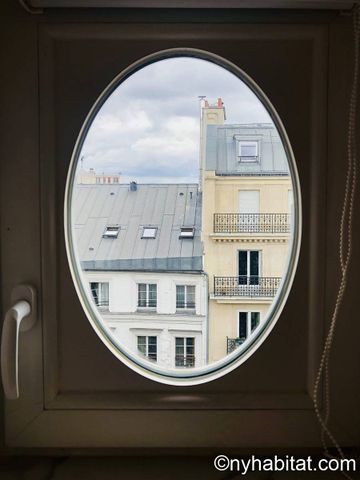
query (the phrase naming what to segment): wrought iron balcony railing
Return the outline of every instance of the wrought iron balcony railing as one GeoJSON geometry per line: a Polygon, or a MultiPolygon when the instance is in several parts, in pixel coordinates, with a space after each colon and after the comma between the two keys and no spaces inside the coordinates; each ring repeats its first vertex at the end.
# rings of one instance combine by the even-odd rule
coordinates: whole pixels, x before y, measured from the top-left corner
{"type": "Polygon", "coordinates": [[[290,233],[290,214],[282,213],[264,213],[254,214],[226,213],[214,213],[214,233],[271,233],[290,233]]]}
{"type": "Polygon", "coordinates": [[[96,306],[100,308],[108,308],[109,306],[109,301],[107,300],[103,301],[95,301],[96,306]]]}
{"type": "Polygon", "coordinates": [[[270,277],[248,276],[224,277],[216,276],[214,278],[214,296],[225,296],[229,297],[233,296],[250,297],[274,297],[276,294],[282,277],[270,277]]]}
{"type": "Polygon", "coordinates": [[[246,339],[245,337],[241,338],[239,337],[235,338],[231,338],[227,337],[227,354],[229,354],[232,352],[242,344],[246,339]]]}
{"type": "Polygon", "coordinates": [[[186,354],[188,355],[176,355],[175,358],[175,366],[178,367],[194,367],[195,365],[195,355],[191,354],[186,354]]]}
{"type": "Polygon", "coordinates": [[[109,299],[107,298],[103,299],[99,298],[97,294],[93,294],[95,293],[92,290],[92,295],[94,302],[97,307],[102,308],[109,307],[109,299]]]}

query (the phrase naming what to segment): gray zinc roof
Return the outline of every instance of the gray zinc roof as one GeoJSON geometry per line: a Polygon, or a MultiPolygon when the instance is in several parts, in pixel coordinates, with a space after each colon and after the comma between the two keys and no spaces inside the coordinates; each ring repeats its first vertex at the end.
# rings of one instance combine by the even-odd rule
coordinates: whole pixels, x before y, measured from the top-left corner
{"type": "Polygon", "coordinates": [[[202,271],[201,220],[201,198],[197,184],[137,184],[137,191],[131,191],[128,184],[118,185],[75,185],[74,190],[72,216],[76,235],[78,252],[82,266],[85,270],[133,270],[144,271],[148,270],[171,271],[202,271]],[[156,239],[141,239],[144,226],[158,227],[156,239]],[[181,226],[195,227],[195,238],[179,239],[181,226]],[[107,226],[120,226],[118,238],[103,238],[103,234],[107,226]]]}
{"type": "Polygon", "coordinates": [[[250,124],[236,125],[227,124],[223,125],[208,125],[207,129],[206,150],[206,170],[215,170],[217,175],[289,175],[289,168],[287,158],[279,134],[273,124],[250,124]],[[253,141],[257,141],[259,145],[259,161],[247,163],[239,161],[237,146],[237,141],[253,141]]]}

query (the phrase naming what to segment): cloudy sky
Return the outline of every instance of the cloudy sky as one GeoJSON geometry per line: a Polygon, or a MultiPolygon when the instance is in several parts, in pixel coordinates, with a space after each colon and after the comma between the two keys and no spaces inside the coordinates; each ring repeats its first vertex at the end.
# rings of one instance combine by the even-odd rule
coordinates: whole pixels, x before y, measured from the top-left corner
{"type": "Polygon", "coordinates": [[[221,97],[225,105],[227,118],[226,123],[238,123],[267,122],[271,121],[263,106],[245,84],[226,70],[210,62],[198,59],[181,57],[156,62],[138,71],[121,84],[107,100],[97,115],[89,131],[82,150],[83,164],[85,169],[94,168],[97,173],[122,173],[124,182],[134,180],[140,183],[198,182],[199,144],[199,95],[205,95],[211,104],[221,97]]]}

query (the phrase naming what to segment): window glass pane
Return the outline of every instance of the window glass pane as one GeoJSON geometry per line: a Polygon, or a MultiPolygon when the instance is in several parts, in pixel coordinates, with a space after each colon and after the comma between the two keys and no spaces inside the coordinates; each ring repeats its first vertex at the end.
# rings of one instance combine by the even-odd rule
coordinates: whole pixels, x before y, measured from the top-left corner
{"type": "Polygon", "coordinates": [[[260,322],[260,312],[251,312],[251,332],[253,332],[259,324],[260,322]]]}
{"type": "Polygon", "coordinates": [[[183,356],[184,354],[184,348],[179,346],[177,346],[176,349],[176,355],[179,356],[183,356]]]}
{"type": "Polygon", "coordinates": [[[138,306],[142,307],[146,307],[146,284],[138,284],[138,306]]]}
{"type": "Polygon", "coordinates": [[[240,312],[239,315],[239,337],[242,339],[246,339],[247,337],[247,312],[240,312]]]}
{"type": "Polygon", "coordinates": [[[143,231],[142,238],[155,238],[156,236],[157,230],[156,228],[144,227],[143,231]]]}
{"type": "Polygon", "coordinates": [[[252,276],[256,275],[255,276],[259,275],[259,252],[257,251],[251,251],[250,254],[250,275],[252,276]]]}
{"type": "Polygon", "coordinates": [[[187,308],[195,308],[195,286],[187,286],[187,308]]]}
{"type": "Polygon", "coordinates": [[[176,350],[176,355],[184,355],[184,338],[180,338],[178,336],[175,340],[176,350]]]}
{"type": "Polygon", "coordinates": [[[157,285],[155,284],[149,284],[149,297],[148,306],[151,307],[156,307],[157,305],[157,285]]]}
{"type": "Polygon", "coordinates": [[[180,237],[183,238],[193,238],[194,236],[194,228],[182,227],[180,233],[180,237]]]}
{"type": "Polygon", "coordinates": [[[227,368],[228,362],[236,361],[244,354],[243,341],[247,336],[249,348],[257,348],[261,341],[252,344],[251,334],[261,323],[274,322],[283,305],[274,306],[274,302],[285,302],[293,275],[289,275],[288,266],[295,267],[299,250],[300,210],[298,205],[300,194],[294,161],[286,156],[292,152],[291,145],[282,145],[287,136],[282,126],[273,124],[278,116],[259,89],[243,79],[243,74],[224,60],[204,54],[202,59],[187,50],[168,59],[157,53],[123,72],[106,90],[87,119],[76,145],[66,191],[67,247],[74,279],[91,323],[107,346],[111,342],[120,361],[126,356],[140,374],[159,380],[158,373],[165,373],[164,382],[177,382],[177,375],[169,372],[176,366],[184,370],[178,376],[190,377],[185,368],[200,368],[202,380],[210,378],[207,373],[227,368]],[[144,361],[144,356],[157,362],[157,369],[144,361]],[[115,324],[117,328],[109,339],[108,332],[115,324]],[[238,357],[226,358],[236,348],[238,357]]]}
{"type": "Polygon", "coordinates": [[[192,337],[188,338],[187,337],[187,341],[186,354],[189,355],[193,355],[194,353],[194,338],[190,338],[192,337]]]}
{"type": "Polygon", "coordinates": [[[137,339],[137,343],[139,351],[143,354],[146,355],[146,337],[144,336],[138,336],[137,339]]]}
{"type": "Polygon", "coordinates": [[[117,226],[111,227],[113,226],[107,226],[103,235],[103,238],[117,238],[120,229],[121,228],[117,226]]]}
{"type": "Polygon", "coordinates": [[[176,307],[179,308],[184,308],[185,306],[185,286],[176,285],[176,307]]]}
{"type": "Polygon", "coordinates": [[[184,366],[184,362],[185,360],[183,355],[176,355],[175,360],[175,365],[176,367],[180,367],[184,366]]]}
{"type": "Polygon", "coordinates": [[[250,279],[250,283],[253,285],[258,285],[259,283],[259,252],[257,251],[251,251],[250,254],[250,274],[251,278],[250,279]]]}
{"type": "Polygon", "coordinates": [[[100,285],[101,289],[100,287],[101,302],[102,306],[108,306],[109,304],[109,284],[107,283],[101,283],[100,285]]]}
{"type": "Polygon", "coordinates": [[[91,291],[95,304],[98,305],[99,303],[99,284],[96,282],[91,282],[90,285],[91,291]]]}
{"type": "Polygon", "coordinates": [[[248,257],[248,252],[246,251],[239,251],[239,284],[247,284],[248,266],[247,267],[248,257]]]}
{"type": "Polygon", "coordinates": [[[240,147],[240,155],[244,157],[255,157],[257,154],[257,145],[255,144],[241,144],[240,147]]]}

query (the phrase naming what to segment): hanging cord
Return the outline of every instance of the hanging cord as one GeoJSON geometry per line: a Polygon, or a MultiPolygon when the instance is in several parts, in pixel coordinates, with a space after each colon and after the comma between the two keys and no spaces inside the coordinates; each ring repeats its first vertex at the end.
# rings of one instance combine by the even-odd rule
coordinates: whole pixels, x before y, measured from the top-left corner
{"type": "MultiPolygon", "coordinates": [[[[351,90],[348,123],[347,146],[347,157],[348,161],[346,177],[345,190],[341,218],[339,236],[339,256],[341,272],[341,279],[338,291],[329,329],[324,346],[314,386],[313,400],[315,413],[320,424],[321,430],[321,438],[325,454],[330,456],[328,447],[326,441],[326,437],[330,440],[341,458],[345,458],[344,452],[331,431],[328,426],[330,414],[330,389],[329,366],[331,349],[333,342],[336,324],[346,288],[348,278],[348,272],[352,251],[352,226],[357,178],[356,143],[356,115],[358,92],[359,70],[360,24],[360,7],[357,3],[353,10],[354,46],[354,64],[353,81],[351,90]],[[318,396],[322,375],[325,377],[324,387],[325,407],[325,416],[320,413],[318,396]]],[[[352,479],[346,472],[342,472],[346,478],[352,479]]]]}

